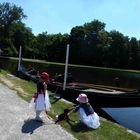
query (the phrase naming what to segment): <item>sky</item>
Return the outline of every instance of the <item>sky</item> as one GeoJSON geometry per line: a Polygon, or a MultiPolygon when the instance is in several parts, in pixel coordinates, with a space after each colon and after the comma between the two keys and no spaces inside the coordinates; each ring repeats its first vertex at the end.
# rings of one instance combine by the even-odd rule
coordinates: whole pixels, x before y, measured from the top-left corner
{"type": "Polygon", "coordinates": [[[16,6],[20,6],[23,10],[24,14],[27,15],[27,19],[22,20],[26,25],[26,27],[30,27],[31,28],[34,35],[36,35],[43,32],[47,32],[49,34],[55,34],[60,33],[62,34],[67,33],[69,34],[72,28],[76,26],[81,26],[92,21],[96,19],[106,24],[105,29],[107,31],[115,30],[120,32],[125,36],[131,37],[135,37],[140,40],[140,20],[139,16],[140,12],[140,0],[0,0],[0,3],[7,2],[15,4],[16,6]]]}

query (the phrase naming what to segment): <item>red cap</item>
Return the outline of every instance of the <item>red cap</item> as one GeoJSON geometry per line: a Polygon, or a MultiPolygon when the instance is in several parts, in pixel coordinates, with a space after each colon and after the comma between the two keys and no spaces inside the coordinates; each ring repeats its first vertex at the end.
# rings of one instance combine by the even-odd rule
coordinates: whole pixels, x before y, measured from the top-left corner
{"type": "Polygon", "coordinates": [[[41,74],[41,78],[44,79],[49,79],[49,74],[46,72],[42,72],[41,74]]]}

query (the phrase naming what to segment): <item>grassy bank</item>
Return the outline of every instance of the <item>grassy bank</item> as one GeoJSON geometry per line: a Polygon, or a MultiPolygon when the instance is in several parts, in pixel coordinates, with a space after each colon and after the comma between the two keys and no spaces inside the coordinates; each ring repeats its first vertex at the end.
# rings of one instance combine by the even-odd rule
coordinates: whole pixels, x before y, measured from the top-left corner
{"type": "MultiPolygon", "coordinates": [[[[74,135],[77,139],[82,140],[140,140],[140,137],[134,133],[130,133],[126,128],[120,127],[120,126],[109,121],[105,119],[101,118],[101,126],[97,129],[95,130],[87,128],[84,126],[78,123],[73,122],[67,123],[69,122],[64,122],[61,124],[63,128],[74,135]]],[[[33,82],[29,81],[22,80],[13,76],[2,70],[0,73],[0,81],[8,86],[12,89],[17,91],[18,95],[28,102],[30,101],[33,95],[36,90],[36,86],[33,82]]],[[[74,105],[73,104],[66,102],[62,100],[57,101],[50,96],[50,98],[52,105],[51,111],[49,113],[50,116],[54,119],[56,115],[62,113],[64,108],[70,108],[74,105]]],[[[73,114],[69,117],[73,120],[77,122],[79,117],[77,113],[72,113],[73,114]]],[[[52,94],[51,92],[50,95],[52,94]]]]}

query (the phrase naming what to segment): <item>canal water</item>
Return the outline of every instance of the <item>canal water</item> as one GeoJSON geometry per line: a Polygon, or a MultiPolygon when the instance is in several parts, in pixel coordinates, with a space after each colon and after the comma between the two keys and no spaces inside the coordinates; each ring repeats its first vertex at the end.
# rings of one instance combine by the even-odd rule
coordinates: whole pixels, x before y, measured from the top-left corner
{"type": "MultiPolygon", "coordinates": [[[[72,74],[73,77],[75,82],[86,83],[88,83],[100,85],[119,86],[121,87],[128,88],[136,89],[140,87],[140,73],[138,72],[134,72],[123,70],[122,71],[115,69],[99,68],[95,67],[91,67],[85,66],[86,67],[80,66],[69,65],[68,68],[68,72],[72,74]],[[118,78],[118,80],[115,79],[118,78]]],[[[65,67],[65,65],[53,63],[54,64],[48,63],[44,63],[44,61],[40,61],[36,60],[37,61],[24,60],[23,58],[22,63],[25,68],[27,68],[29,64],[33,66],[36,70],[40,72],[47,71],[50,75],[50,77],[54,77],[57,72],[57,74],[64,73],[65,67]]],[[[18,61],[15,59],[11,59],[3,57],[0,56],[0,69],[3,69],[8,70],[8,71],[13,73],[13,74],[17,71],[18,61]]]]}
{"type": "Polygon", "coordinates": [[[121,125],[140,134],[140,107],[134,107],[130,108],[102,108],[105,112],[109,114],[113,119],[121,125]]]}

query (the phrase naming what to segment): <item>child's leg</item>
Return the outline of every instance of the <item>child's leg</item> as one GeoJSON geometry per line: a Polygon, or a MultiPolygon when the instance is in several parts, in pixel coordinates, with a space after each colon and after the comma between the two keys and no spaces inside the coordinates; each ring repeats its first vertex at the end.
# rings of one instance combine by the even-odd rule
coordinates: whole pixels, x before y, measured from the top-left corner
{"type": "Polygon", "coordinates": [[[41,112],[42,111],[36,110],[36,111],[36,120],[41,120],[41,114],[40,116],[41,112]]]}

